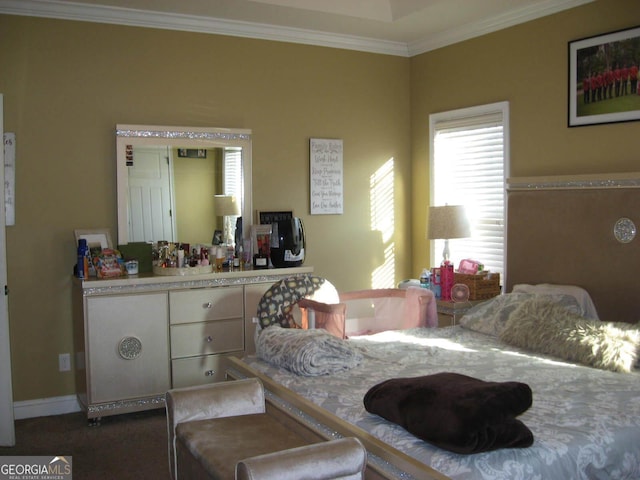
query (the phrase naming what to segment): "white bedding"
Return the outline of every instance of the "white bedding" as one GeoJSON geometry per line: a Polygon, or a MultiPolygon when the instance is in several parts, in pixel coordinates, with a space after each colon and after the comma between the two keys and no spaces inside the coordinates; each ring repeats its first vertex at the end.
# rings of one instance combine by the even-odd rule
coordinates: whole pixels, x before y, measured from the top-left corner
{"type": "Polygon", "coordinates": [[[251,356],[244,359],[249,365],[340,417],[368,431],[385,442],[430,466],[453,479],[531,480],[606,479],[640,479],[640,376],[637,372],[624,374],[580,366],[506,346],[494,337],[457,326],[443,329],[418,329],[385,332],[374,335],[351,338],[349,342],[362,348],[365,358],[361,364],[338,375],[311,377],[302,377],[251,356]],[[519,417],[534,433],[534,446],[524,449],[505,449],[470,455],[455,454],[430,445],[406,432],[402,428],[365,411],[362,400],[368,389],[377,383],[390,378],[426,375],[444,371],[460,373],[489,381],[517,381],[527,383],[533,391],[533,406],[519,417]]]}

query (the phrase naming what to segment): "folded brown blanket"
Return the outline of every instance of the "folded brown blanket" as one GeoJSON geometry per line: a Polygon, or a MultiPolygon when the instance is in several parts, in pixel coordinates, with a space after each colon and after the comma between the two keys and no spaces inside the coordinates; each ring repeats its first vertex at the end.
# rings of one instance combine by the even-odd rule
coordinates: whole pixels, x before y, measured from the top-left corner
{"type": "Polygon", "coordinates": [[[533,434],[522,422],[515,417],[526,411],[532,404],[532,392],[528,385],[518,382],[489,382],[455,373],[445,372],[421,377],[389,379],[373,387],[364,395],[365,409],[401,426],[417,437],[444,449],[463,454],[475,453],[503,448],[521,448],[531,446],[533,442],[533,434]]]}

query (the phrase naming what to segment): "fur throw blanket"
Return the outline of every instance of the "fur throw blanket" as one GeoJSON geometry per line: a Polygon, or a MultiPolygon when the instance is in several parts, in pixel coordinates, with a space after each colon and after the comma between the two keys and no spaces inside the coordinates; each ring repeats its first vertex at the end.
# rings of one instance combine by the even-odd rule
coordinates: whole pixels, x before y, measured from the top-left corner
{"type": "Polygon", "coordinates": [[[526,301],[512,312],[499,338],[509,344],[552,356],[601,369],[619,372],[629,372],[633,370],[638,360],[638,351],[640,347],[640,330],[637,325],[619,322],[605,322],[581,317],[548,300],[534,298],[526,301]]]}
{"type": "Polygon", "coordinates": [[[533,434],[522,422],[515,417],[526,411],[532,404],[532,392],[527,384],[516,382],[489,382],[456,373],[443,372],[436,374],[412,378],[396,378],[385,381],[371,388],[364,397],[364,409],[399,425],[417,437],[444,449],[459,453],[468,454],[504,448],[518,448],[532,446],[533,434]]]}
{"type": "Polygon", "coordinates": [[[346,340],[340,339],[321,329],[312,329],[308,330],[289,328],[282,328],[276,324],[260,331],[256,341],[256,353],[258,357],[276,366],[285,368],[298,375],[307,376],[317,376],[338,373],[352,368],[360,364],[362,357],[360,351],[346,340]]]}

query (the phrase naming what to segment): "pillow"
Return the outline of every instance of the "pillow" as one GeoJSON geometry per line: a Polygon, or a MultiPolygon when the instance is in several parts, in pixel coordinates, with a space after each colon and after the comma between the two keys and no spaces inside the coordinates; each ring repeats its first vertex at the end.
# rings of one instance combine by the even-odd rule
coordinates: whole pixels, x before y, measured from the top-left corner
{"type": "Polygon", "coordinates": [[[567,360],[605,370],[620,372],[629,372],[633,370],[638,359],[638,349],[640,345],[640,329],[628,323],[602,322],[598,320],[587,319],[569,311],[554,303],[542,298],[533,298],[526,301],[511,314],[500,337],[501,340],[511,345],[554,356],[567,360]]]}
{"type": "Polygon", "coordinates": [[[264,293],[258,305],[257,315],[260,326],[264,328],[273,325],[279,325],[285,328],[298,328],[294,314],[297,302],[304,297],[327,303],[338,303],[339,297],[337,290],[328,280],[316,276],[303,274],[289,277],[276,282],[264,293]]]}
{"type": "Polygon", "coordinates": [[[541,294],[569,295],[574,297],[580,307],[580,315],[586,318],[599,319],[595,306],[588,292],[584,289],[580,287],[572,285],[542,284],[531,285],[527,284],[518,284],[513,287],[513,292],[541,294]]]}
{"type": "Polygon", "coordinates": [[[574,297],[566,295],[548,295],[524,293],[510,293],[497,296],[487,301],[474,306],[463,315],[459,323],[462,327],[492,336],[498,337],[502,332],[511,313],[521,305],[526,300],[534,298],[545,298],[576,314],[580,312],[580,308],[574,297]]]}

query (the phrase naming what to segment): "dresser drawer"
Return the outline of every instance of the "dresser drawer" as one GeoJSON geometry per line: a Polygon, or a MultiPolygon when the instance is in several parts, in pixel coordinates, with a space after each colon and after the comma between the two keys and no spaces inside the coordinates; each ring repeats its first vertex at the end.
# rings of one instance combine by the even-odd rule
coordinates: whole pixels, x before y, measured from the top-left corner
{"type": "Polygon", "coordinates": [[[243,314],[243,286],[233,286],[231,287],[220,287],[174,291],[169,292],[170,320],[171,324],[188,323],[234,318],[241,318],[243,314]]]}
{"type": "Polygon", "coordinates": [[[243,322],[241,318],[188,324],[171,325],[170,329],[171,359],[183,357],[235,351],[244,349],[244,333],[243,322]]]}
{"type": "Polygon", "coordinates": [[[179,388],[217,382],[225,380],[225,373],[228,365],[227,358],[231,355],[208,355],[204,356],[176,359],[172,360],[172,388],[179,388]]]}

